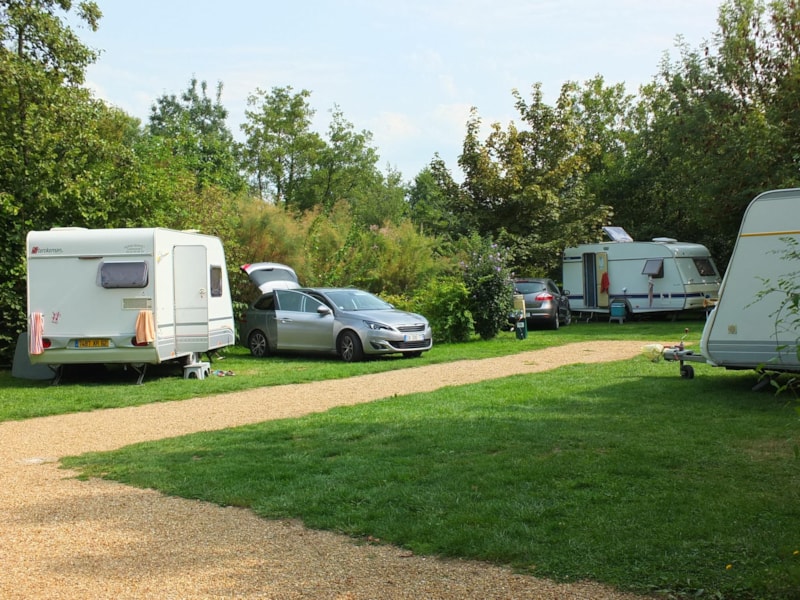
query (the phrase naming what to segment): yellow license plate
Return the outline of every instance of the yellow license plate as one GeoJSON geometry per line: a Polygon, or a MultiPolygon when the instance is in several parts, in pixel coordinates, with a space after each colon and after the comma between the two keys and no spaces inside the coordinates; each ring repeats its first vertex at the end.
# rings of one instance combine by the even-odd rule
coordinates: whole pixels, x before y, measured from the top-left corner
{"type": "Polygon", "coordinates": [[[109,339],[82,339],[77,341],[77,348],[105,348],[110,346],[109,339]]]}

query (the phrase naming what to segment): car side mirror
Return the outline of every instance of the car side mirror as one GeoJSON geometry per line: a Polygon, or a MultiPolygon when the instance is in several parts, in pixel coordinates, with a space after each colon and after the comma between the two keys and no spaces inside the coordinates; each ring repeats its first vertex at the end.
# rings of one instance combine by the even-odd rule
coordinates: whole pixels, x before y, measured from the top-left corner
{"type": "Polygon", "coordinates": [[[325,305],[320,305],[317,309],[317,311],[318,315],[323,316],[328,315],[332,313],[331,309],[327,306],[325,305]]]}

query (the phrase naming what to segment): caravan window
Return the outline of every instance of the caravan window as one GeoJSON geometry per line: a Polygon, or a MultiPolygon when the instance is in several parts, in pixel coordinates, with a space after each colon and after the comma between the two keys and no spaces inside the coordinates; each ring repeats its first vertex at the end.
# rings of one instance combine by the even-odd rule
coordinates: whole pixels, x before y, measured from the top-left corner
{"type": "Polygon", "coordinates": [[[652,276],[654,278],[663,278],[663,259],[659,258],[657,259],[650,259],[646,260],[642,273],[646,275],[652,276]]]}
{"type": "Polygon", "coordinates": [[[712,277],[716,276],[716,272],[714,267],[710,260],[706,258],[694,258],[693,260],[696,267],[700,275],[706,277],[712,277]]]}
{"type": "Polygon", "coordinates": [[[97,284],[106,289],[127,288],[145,288],[148,284],[148,271],[147,264],[143,261],[135,262],[104,262],[99,265],[97,284]]]}
{"type": "Polygon", "coordinates": [[[210,289],[212,297],[221,297],[223,293],[222,282],[222,268],[218,266],[210,266],[210,289]]]}

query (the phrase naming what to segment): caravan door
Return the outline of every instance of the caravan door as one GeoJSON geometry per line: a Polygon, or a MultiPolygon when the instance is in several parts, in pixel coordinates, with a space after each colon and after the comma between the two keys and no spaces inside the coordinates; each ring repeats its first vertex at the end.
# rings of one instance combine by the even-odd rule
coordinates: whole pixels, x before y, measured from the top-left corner
{"type": "Polygon", "coordinates": [[[178,356],[194,353],[203,353],[209,349],[208,280],[207,255],[205,246],[174,246],[173,251],[173,271],[175,302],[175,316],[176,352],[178,356]]]}
{"type": "Polygon", "coordinates": [[[596,253],[583,253],[583,268],[584,300],[586,308],[607,308],[609,305],[609,290],[604,284],[608,279],[608,255],[605,251],[596,253]]]}

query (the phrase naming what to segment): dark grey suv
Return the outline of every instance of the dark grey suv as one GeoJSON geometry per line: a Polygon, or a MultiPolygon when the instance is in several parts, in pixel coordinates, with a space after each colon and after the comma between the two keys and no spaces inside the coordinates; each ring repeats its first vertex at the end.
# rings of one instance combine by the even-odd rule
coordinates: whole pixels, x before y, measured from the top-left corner
{"type": "Polygon", "coordinates": [[[569,325],[571,321],[571,313],[569,303],[569,291],[561,290],[553,280],[545,278],[520,278],[514,280],[514,293],[523,296],[525,305],[525,316],[527,328],[532,329],[542,326],[552,329],[557,329],[562,325],[569,325]]]}

